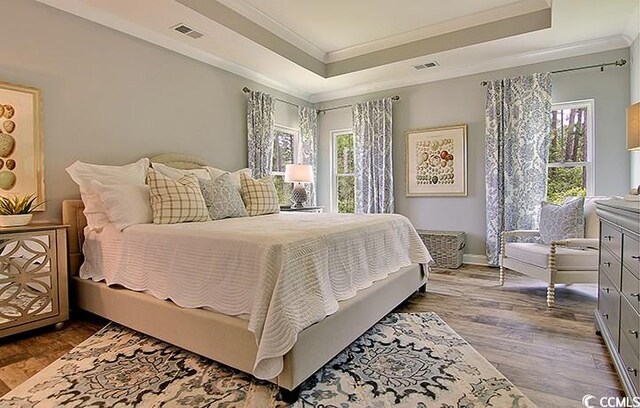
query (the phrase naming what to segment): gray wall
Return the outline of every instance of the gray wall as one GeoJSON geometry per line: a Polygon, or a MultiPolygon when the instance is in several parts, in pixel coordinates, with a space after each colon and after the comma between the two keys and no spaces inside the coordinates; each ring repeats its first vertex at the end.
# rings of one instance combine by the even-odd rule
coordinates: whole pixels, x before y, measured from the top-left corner
{"type": "MultiPolygon", "coordinates": [[[[396,211],[410,218],[417,228],[460,230],[467,231],[467,254],[485,254],[484,107],[484,89],[480,84],[481,80],[514,76],[526,73],[547,71],[611,61],[629,57],[629,49],[613,51],[566,59],[414,86],[324,103],[323,107],[343,105],[382,96],[399,95],[402,99],[394,105],[393,150],[396,211]],[[409,198],[405,196],[404,132],[409,129],[434,127],[462,123],[468,124],[468,196],[447,198],[409,198]]],[[[560,102],[591,98],[595,99],[596,125],[596,163],[595,193],[599,195],[623,194],[629,186],[629,159],[625,151],[625,109],[629,100],[629,66],[609,69],[602,73],[598,69],[553,75],[553,102],[560,102]]],[[[350,128],[352,123],[350,109],[327,112],[320,119],[320,158],[319,203],[328,207],[330,203],[329,177],[330,161],[330,132],[335,129],[350,128]]]]}
{"type": "MultiPolygon", "coordinates": [[[[4,32],[10,33],[0,45],[0,80],[39,88],[43,95],[44,115],[45,177],[48,210],[37,219],[60,219],[60,203],[63,198],[78,197],[78,189],[63,169],[76,160],[94,163],[121,164],[160,153],[177,152],[196,155],[221,168],[234,169],[247,165],[245,98],[241,87],[265,90],[278,97],[300,103],[295,98],[253,83],[246,79],[33,1],[2,0],[2,8],[4,32]]],[[[279,104],[276,111],[277,121],[285,125],[296,125],[297,118],[288,105],[279,104]]]]}

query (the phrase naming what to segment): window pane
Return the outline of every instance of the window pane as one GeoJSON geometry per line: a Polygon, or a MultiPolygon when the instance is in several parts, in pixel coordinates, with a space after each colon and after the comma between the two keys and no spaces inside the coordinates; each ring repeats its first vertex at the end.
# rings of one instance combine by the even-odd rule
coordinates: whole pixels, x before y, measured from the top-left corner
{"type": "Polygon", "coordinates": [[[286,164],[294,164],[294,135],[276,130],[276,135],[274,141],[274,148],[272,162],[272,172],[284,172],[286,164]]]}
{"type": "Polygon", "coordinates": [[[284,175],[273,175],[272,178],[278,194],[279,204],[282,205],[291,205],[291,197],[293,183],[284,183],[284,175]]]}
{"type": "Polygon", "coordinates": [[[337,187],[338,209],[338,213],[355,213],[355,176],[337,176],[337,187]]]}
{"type": "Polygon", "coordinates": [[[347,173],[354,173],[354,157],[353,134],[344,134],[336,136],[336,156],[337,172],[338,174],[347,173]]]}
{"type": "Polygon", "coordinates": [[[548,168],[548,185],[547,200],[557,204],[561,204],[566,196],[586,196],[586,174],[584,165],[575,167],[552,167],[548,168]]]}
{"type": "Polygon", "coordinates": [[[575,107],[577,108],[557,109],[552,111],[551,136],[549,158],[549,163],[574,162],[582,162],[587,161],[587,107],[575,107]]]}

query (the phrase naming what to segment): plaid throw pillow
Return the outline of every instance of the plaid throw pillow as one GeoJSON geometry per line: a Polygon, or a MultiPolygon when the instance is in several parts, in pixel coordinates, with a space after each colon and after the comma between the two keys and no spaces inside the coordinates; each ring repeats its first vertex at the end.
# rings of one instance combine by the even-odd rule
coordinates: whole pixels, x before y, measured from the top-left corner
{"type": "Polygon", "coordinates": [[[242,197],[247,211],[250,216],[254,216],[275,213],[279,213],[279,199],[273,182],[270,177],[266,177],[256,180],[251,178],[242,172],[240,177],[242,192],[242,197]]]}
{"type": "Polygon", "coordinates": [[[153,222],[156,224],[167,224],[187,222],[192,222],[209,221],[210,219],[207,207],[201,192],[198,180],[195,175],[188,174],[177,180],[169,178],[150,168],[147,175],[147,183],[150,188],[150,200],[153,216],[153,222]]]}

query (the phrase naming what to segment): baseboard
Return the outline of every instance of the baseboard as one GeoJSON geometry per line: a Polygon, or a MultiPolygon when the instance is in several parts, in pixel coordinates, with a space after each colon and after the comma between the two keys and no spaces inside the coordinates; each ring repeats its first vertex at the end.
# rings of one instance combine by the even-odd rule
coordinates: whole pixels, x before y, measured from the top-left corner
{"type": "Polygon", "coordinates": [[[466,264],[488,266],[488,263],[486,255],[474,254],[463,254],[463,263],[466,264]]]}

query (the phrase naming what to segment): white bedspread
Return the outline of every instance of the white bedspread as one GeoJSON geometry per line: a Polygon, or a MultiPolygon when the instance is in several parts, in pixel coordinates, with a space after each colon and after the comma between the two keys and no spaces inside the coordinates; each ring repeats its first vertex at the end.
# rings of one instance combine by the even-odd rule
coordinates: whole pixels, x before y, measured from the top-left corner
{"type": "Polygon", "coordinates": [[[183,307],[194,308],[205,307],[230,315],[249,315],[249,328],[256,336],[258,351],[253,375],[262,379],[275,378],[282,370],[284,356],[293,346],[300,331],[337,311],[339,301],[352,297],[360,290],[398,270],[413,263],[429,264],[431,257],[408,219],[396,214],[363,215],[288,213],[248,218],[228,219],[208,222],[165,225],[142,224],[130,227],[121,232],[109,227],[100,232],[87,233],[84,247],[85,261],[80,270],[80,277],[121,285],[132,290],[149,292],[157,298],[168,299],[183,307]]]}

